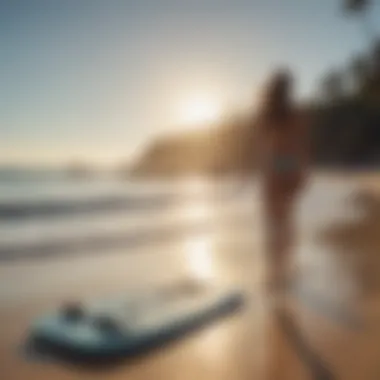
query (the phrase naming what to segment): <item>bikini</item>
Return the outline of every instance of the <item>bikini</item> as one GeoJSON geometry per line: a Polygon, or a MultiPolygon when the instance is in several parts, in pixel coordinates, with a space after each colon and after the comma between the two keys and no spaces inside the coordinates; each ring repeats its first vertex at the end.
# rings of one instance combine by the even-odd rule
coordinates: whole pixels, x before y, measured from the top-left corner
{"type": "Polygon", "coordinates": [[[286,174],[290,173],[295,172],[298,170],[299,166],[298,160],[294,157],[290,155],[279,155],[274,158],[273,163],[273,170],[279,174],[286,174]]]}

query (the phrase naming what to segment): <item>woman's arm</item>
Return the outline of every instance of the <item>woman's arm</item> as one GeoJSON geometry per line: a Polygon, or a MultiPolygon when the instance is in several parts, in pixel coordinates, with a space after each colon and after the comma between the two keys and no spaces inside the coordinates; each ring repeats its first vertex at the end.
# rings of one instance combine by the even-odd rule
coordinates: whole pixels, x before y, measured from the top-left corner
{"type": "Polygon", "coordinates": [[[311,125],[310,120],[308,115],[304,114],[301,116],[300,129],[300,152],[301,168],[303,180],[304,184],[308,179],[310,174],[311,164],[311,125]]]}
{"type": "Polygon", "coordinates": [[[265,136],[265,132],[264,123],[262,119],[258,118],[254,126],[254,129],[252,145],[252,158],[256,174],[261,174],[264,168],[265,144],[266,146],[265,136]]]}

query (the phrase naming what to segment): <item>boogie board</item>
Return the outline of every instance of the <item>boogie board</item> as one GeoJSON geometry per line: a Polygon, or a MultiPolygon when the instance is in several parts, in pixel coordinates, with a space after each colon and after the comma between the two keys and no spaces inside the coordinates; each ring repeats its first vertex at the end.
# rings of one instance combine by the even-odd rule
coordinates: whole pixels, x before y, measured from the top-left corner
{"type": "Polygon", "coordinates": [[[191,330],[199,327],[237,309],[242,304],[243,298],[238,291],[216,289],[195,283],[185,283],[163,287],[154,291],[148,291],[121,296],[109,299],[86,303],[66,305],[60,310],[39,318],[33,325],[31,329],[31,339],[35,341],[62,351],[75,357],[90,359],[108,359],[133,355],[152,347],[163,344],[170,340],[180,337],[191,330]]]}

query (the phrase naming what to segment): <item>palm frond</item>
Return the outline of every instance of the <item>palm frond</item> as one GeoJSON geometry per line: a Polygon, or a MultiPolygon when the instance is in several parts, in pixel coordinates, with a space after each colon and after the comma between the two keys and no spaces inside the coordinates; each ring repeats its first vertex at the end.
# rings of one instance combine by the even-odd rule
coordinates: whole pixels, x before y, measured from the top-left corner
{"type": "Polygon", "coordinates": [[[347,11],[354,12],[360,12],[362,11],[369,6],[370,0],[345,0],[344,2],[344,6],[347,11]]]}

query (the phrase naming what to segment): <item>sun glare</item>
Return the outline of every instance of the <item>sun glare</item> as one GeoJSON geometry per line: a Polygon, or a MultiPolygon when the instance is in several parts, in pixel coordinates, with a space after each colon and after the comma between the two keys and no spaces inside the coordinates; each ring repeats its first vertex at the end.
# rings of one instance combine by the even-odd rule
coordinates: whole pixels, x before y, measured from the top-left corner
{"type": "Polygon", "coordinates": [[[210,99],[206,97],[197,97],[186,102],[182,104],[182,106],[180,109],[180,118],[182,123],[188,126],[193,126],[197,127],[216,121],[221,115],[221,111],[220,107],[217,102],[210,99]]]}

